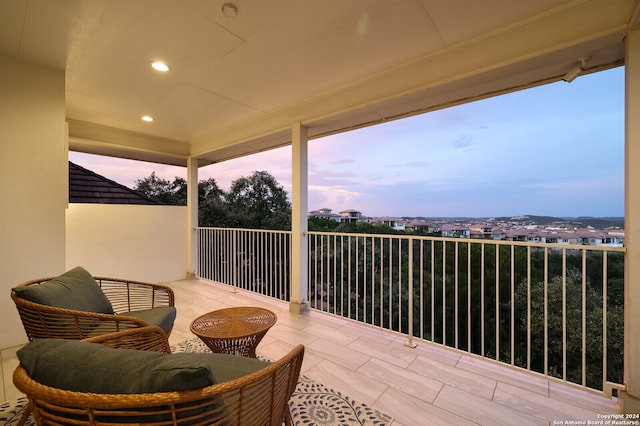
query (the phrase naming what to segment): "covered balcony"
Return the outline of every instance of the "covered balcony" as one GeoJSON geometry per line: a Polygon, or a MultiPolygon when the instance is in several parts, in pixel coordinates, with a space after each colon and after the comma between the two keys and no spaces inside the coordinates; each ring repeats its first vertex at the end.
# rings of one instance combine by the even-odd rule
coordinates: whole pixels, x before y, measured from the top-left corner
{"type": "MultiPolygon", "coordinates": [[[[638,29],[638,0],[552,0],[540,2],[417,2],[360,1],[331,3],[294,0],[279,2],[243,1],[236,4],[180,0],[122,2],[22,0],[0,4],[0,162],[3,202],[0,230],[5,297],[1,301],[0,348],[11,350],[27,341],[9,295],[10,288],[23,281],[57,274],[80,264],[95,274],[173,284],[179,296],[179,321],[173,339],[189,337],[188,324],[198,313],[222,306],[257,304],[274,307],[281,319],[263,344],[264,355],[272,357],[294,342],[310,347],[303,371],[395,417],[399,424],[412,424],[409,415],[431,413],[430,418],[485,424],[519,421],[548,424],[560,413],[585,421],[613,409],[640,414],[640,288],[636,284],[640,277],[640,123],[632,118],[640,115],[640,33],[638,29]],[[624,359],[622,377],[612,381],[605,372],[596,390],[605,395],[615,389],[616,401],[567,386],[566,368],[519,371],[528,357],[513,351],[502,353],[503,330],[493,329],[495,349],[492,362],[482,343],[479,355],[461,332],[460,302],[453,306],[455,326],[423,320],[433,314],[449,320],[448,296],[439,288],[442,307],[412,301],[407,307],[421,306],[419,323],[411,314],[387,331],[381,319],[339,318],[337,298],[323,299],[345,280],[336,279],[333,259],[324,264],[315,244],[326,244],[307,230],[307,143],[311,139],[565,79],[618,66],[625,66],[625,249],[612,255],[623,255],[624,359]],[[197,184],[199,167],[285,145],[292,145],[292,229],[287,238],[285,298],[249,294],[199,280],[219,258],[203,252],[198,228],[197,184]],[[188,207],[68,204],[68,150],[186,166],[189,184],[188,207]],[[169,62],[169,74],[156,74],[149,66],[155,59],[169,62]],[[156,118],[152,125],[138,118],[148,114],[156,118]]],[[[225,264],[229,285],[238,285],[242,270],[235,260],[225,264]]],[[[457,247],[452,258],[440,257],[443,282],[450,261],[458,262],[464,247],[457,247]]],[[[567,347],[567,326],[544,337],[567,347]]],[[[486,316],[503,316],[504,299],[497,298],[494,310],[483,309],[486,316]]],[[[547,263],[533,263],[529,271],[547,276],[547,263]]],[[[495,245],[481,252],[510,257],[495,245]]],[[[428,247],[407,250],[417,261],[428,247]]],[[[357,272],[377,277],[380,267],[357,272]]],[[[238,251],[231,239],[219,247],[238,251]]],[[[399,290],[400,299],[420,296],[399,290]]],[[[495,278],[484,283],[489,287],[503,284],[495,278]]],[[[528,309],[548,311],[534,301],[528,309]]],[[[358,289],[353,297],[366,297],[358,289]]]]}

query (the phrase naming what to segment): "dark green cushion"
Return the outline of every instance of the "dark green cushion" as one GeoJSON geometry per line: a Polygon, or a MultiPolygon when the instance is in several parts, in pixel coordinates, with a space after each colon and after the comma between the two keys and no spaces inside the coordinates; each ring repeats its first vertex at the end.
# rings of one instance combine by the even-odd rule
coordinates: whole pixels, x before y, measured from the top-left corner
{"type": "Polygon", "coordinates": [[[55,388],[83,392],[122,394],[123,393],[148,393],[194,389],[238,378],[262,369],[271,363],[251,358],[220,354],[204,353],[185,353],[167,354],[127,349],[114,349],[101,345],[72,340],[54,339],[39,339],[28,344],[17,352],[20,362],[31,378],[40,383],[55,388]]]}
{"type": "Polygon", "coordinates": [[[158,307],[151,309],[121,313],[121,315],[132,316],[141,319],[151,326],[160,326],[167,334],[172,329],[176,316],[176,308],[172,306],[168,306],[164,307],[158,307]]]}
{"type": "Polygon", "coordinates": [[[41,339],[31,342],[17,352],[21,364],[32,379],[42,384],[59,389],[74,391],[113,394],[128,394],[161,392],[194,389],[212,385],[215,381],[210,367],[203,362],[193,362],[186,357],[153,352],[128,349],[116,349],[97,344],[73,340],[55,339],[41,339]]]}
{"type": "Polygon", "coordinates": [[[33,302],[55,307],[98,313],[114,314],[112,305],[90,273],[81,267],[77,267],[49,281],[38,284],[17,287],[13,289],[19,297],[33,302]]]}
{"type": "Polygon", "coordinates": [[[203,363],[209,366],[216,379],[217,383],[221,383],[242,377],[260,370],[271,364],[270,362],[242,356],[223,354],[215,354],[207,352],[208,353],[176,353],[170,356],[183,356],[192,362],[197,363],[203,363]]]}

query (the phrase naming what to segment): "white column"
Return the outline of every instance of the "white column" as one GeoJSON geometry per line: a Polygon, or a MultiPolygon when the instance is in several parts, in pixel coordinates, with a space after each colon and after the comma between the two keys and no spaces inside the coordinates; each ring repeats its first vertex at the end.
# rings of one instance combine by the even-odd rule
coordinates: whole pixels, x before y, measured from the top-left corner
{"type": "Polygon", "coordinates": [[[624,352],[625,364],[624,379],[627,387],[626,392],[622,392],[620,400],[623,411],[627,413],[640,413],[640,364],[638,360],[640,356],[640,121],[636,118],[640,117],[640,29],[629,30],[626,42],[625,121],[625,245],[626,249],[625,272],[625,284],[624,352]]]}
{"type": "Polygon", "coordinates": [[[187,208],[188,212],[187,223],[187,230],[188,235],[187,242],[187,279],[194,279],[196,275],[198,261],[197,256],[197,240],[195,228],[198,226],[198,159],[189,156],[187,164],[187,208]]]}
{"type": "Polygon", "coordinates": [[[307,129],[297,122],[292,128],[292,240],[291,279],[290,312],[300,314],[308,308],[307,302],[308,274],[307,236],[308,226],[307,220],[308,204],[308,152],[307,129]]]}

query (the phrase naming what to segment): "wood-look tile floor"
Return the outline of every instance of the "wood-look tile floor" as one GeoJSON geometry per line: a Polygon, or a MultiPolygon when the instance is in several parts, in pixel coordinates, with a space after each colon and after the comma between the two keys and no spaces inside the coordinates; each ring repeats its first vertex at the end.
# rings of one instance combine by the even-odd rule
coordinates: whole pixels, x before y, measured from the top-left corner
{"type": "MultiPolygon", "coordinates": [[[[409,348],[405,337],[314,311],[301,315],[290,314],[287,303],[241,291],[234,292],[230,287],[201,280],[168,282],[175,292],[178,315],[170,340],[174,344],[194,337],[189,330],[190,322],[198,316],[212,310],[236,306],[260,306],[274,311],[279,318],[258,347],[258,354],[273,359],[279,358],[299,343],[306,347],[302,373],[321,383],[393,416],[394,426],[429,425],[553,425],[554,421],[579,420],[598,420],[598,415],[618,413],[617,402],[486,361],[421,341],[416,348],[409,348]]],[[[12,400],[21,394],[13,387],[11,375],[17,364],[15,348],[2,350],[3,387],[0,400],[12,400]]]]}

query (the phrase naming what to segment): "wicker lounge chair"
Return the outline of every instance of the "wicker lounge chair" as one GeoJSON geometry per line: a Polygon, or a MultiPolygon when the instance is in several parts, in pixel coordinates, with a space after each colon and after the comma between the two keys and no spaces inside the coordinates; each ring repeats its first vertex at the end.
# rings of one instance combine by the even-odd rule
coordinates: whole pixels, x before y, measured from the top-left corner
{"type": "MultiPolygon", "coordinates": [[[[197,389],[149,393],[117,394],[87,393],[60,389],[39,383],[30,377],[22,364],[14,371],[14,382],[17,388],[27,395],[36,421],[38,425],[59,424],[92,425],[102,424],[199,425],[270,425],[291,424],[288,402],[297,384],[305,347],[299,345],[283,357],[272,363],[262,363],[259,369],[241,377],[197,389]]],[[[161,352],[167,352],[166,336],[161,330],[154,328],[145,328],[96,337],[88,340],[105,345],[130,349],[142,347],[161,352]],[[139,331],[140,340],[136,342],[136,335],[139,331]]],[[[210,354],[176,354],[163,357],[194,356],[221,357],[255,364],[262,361],[232,355],[210,354]]],[[[65,341],[76,346],[91,343],[65,341]]],[[[124,354],[139,351],[129,351],[124,354]]]]}
{"type": "Polygon", "coordinates": [[[83,268],[75,268],[60,276],[33,280],[16,286],[11,292],[11,297],[17,308],[29,341],[41,338],[83,339],[92,336],[152,325],[160,325],[169,335],[175,318],[175,297],[172,289],[166,286],[116,278],[93,277],[83,268]],[[73,285],[57,286],[63,290],[54,297],[50,297],[51,292],[41,292],[34,297],[34,293],[69,276],[73,285]],[[88,303],[95,296],[98,300],[98,306],[106,309],[93,309],[97,303],[88,303]]]}

